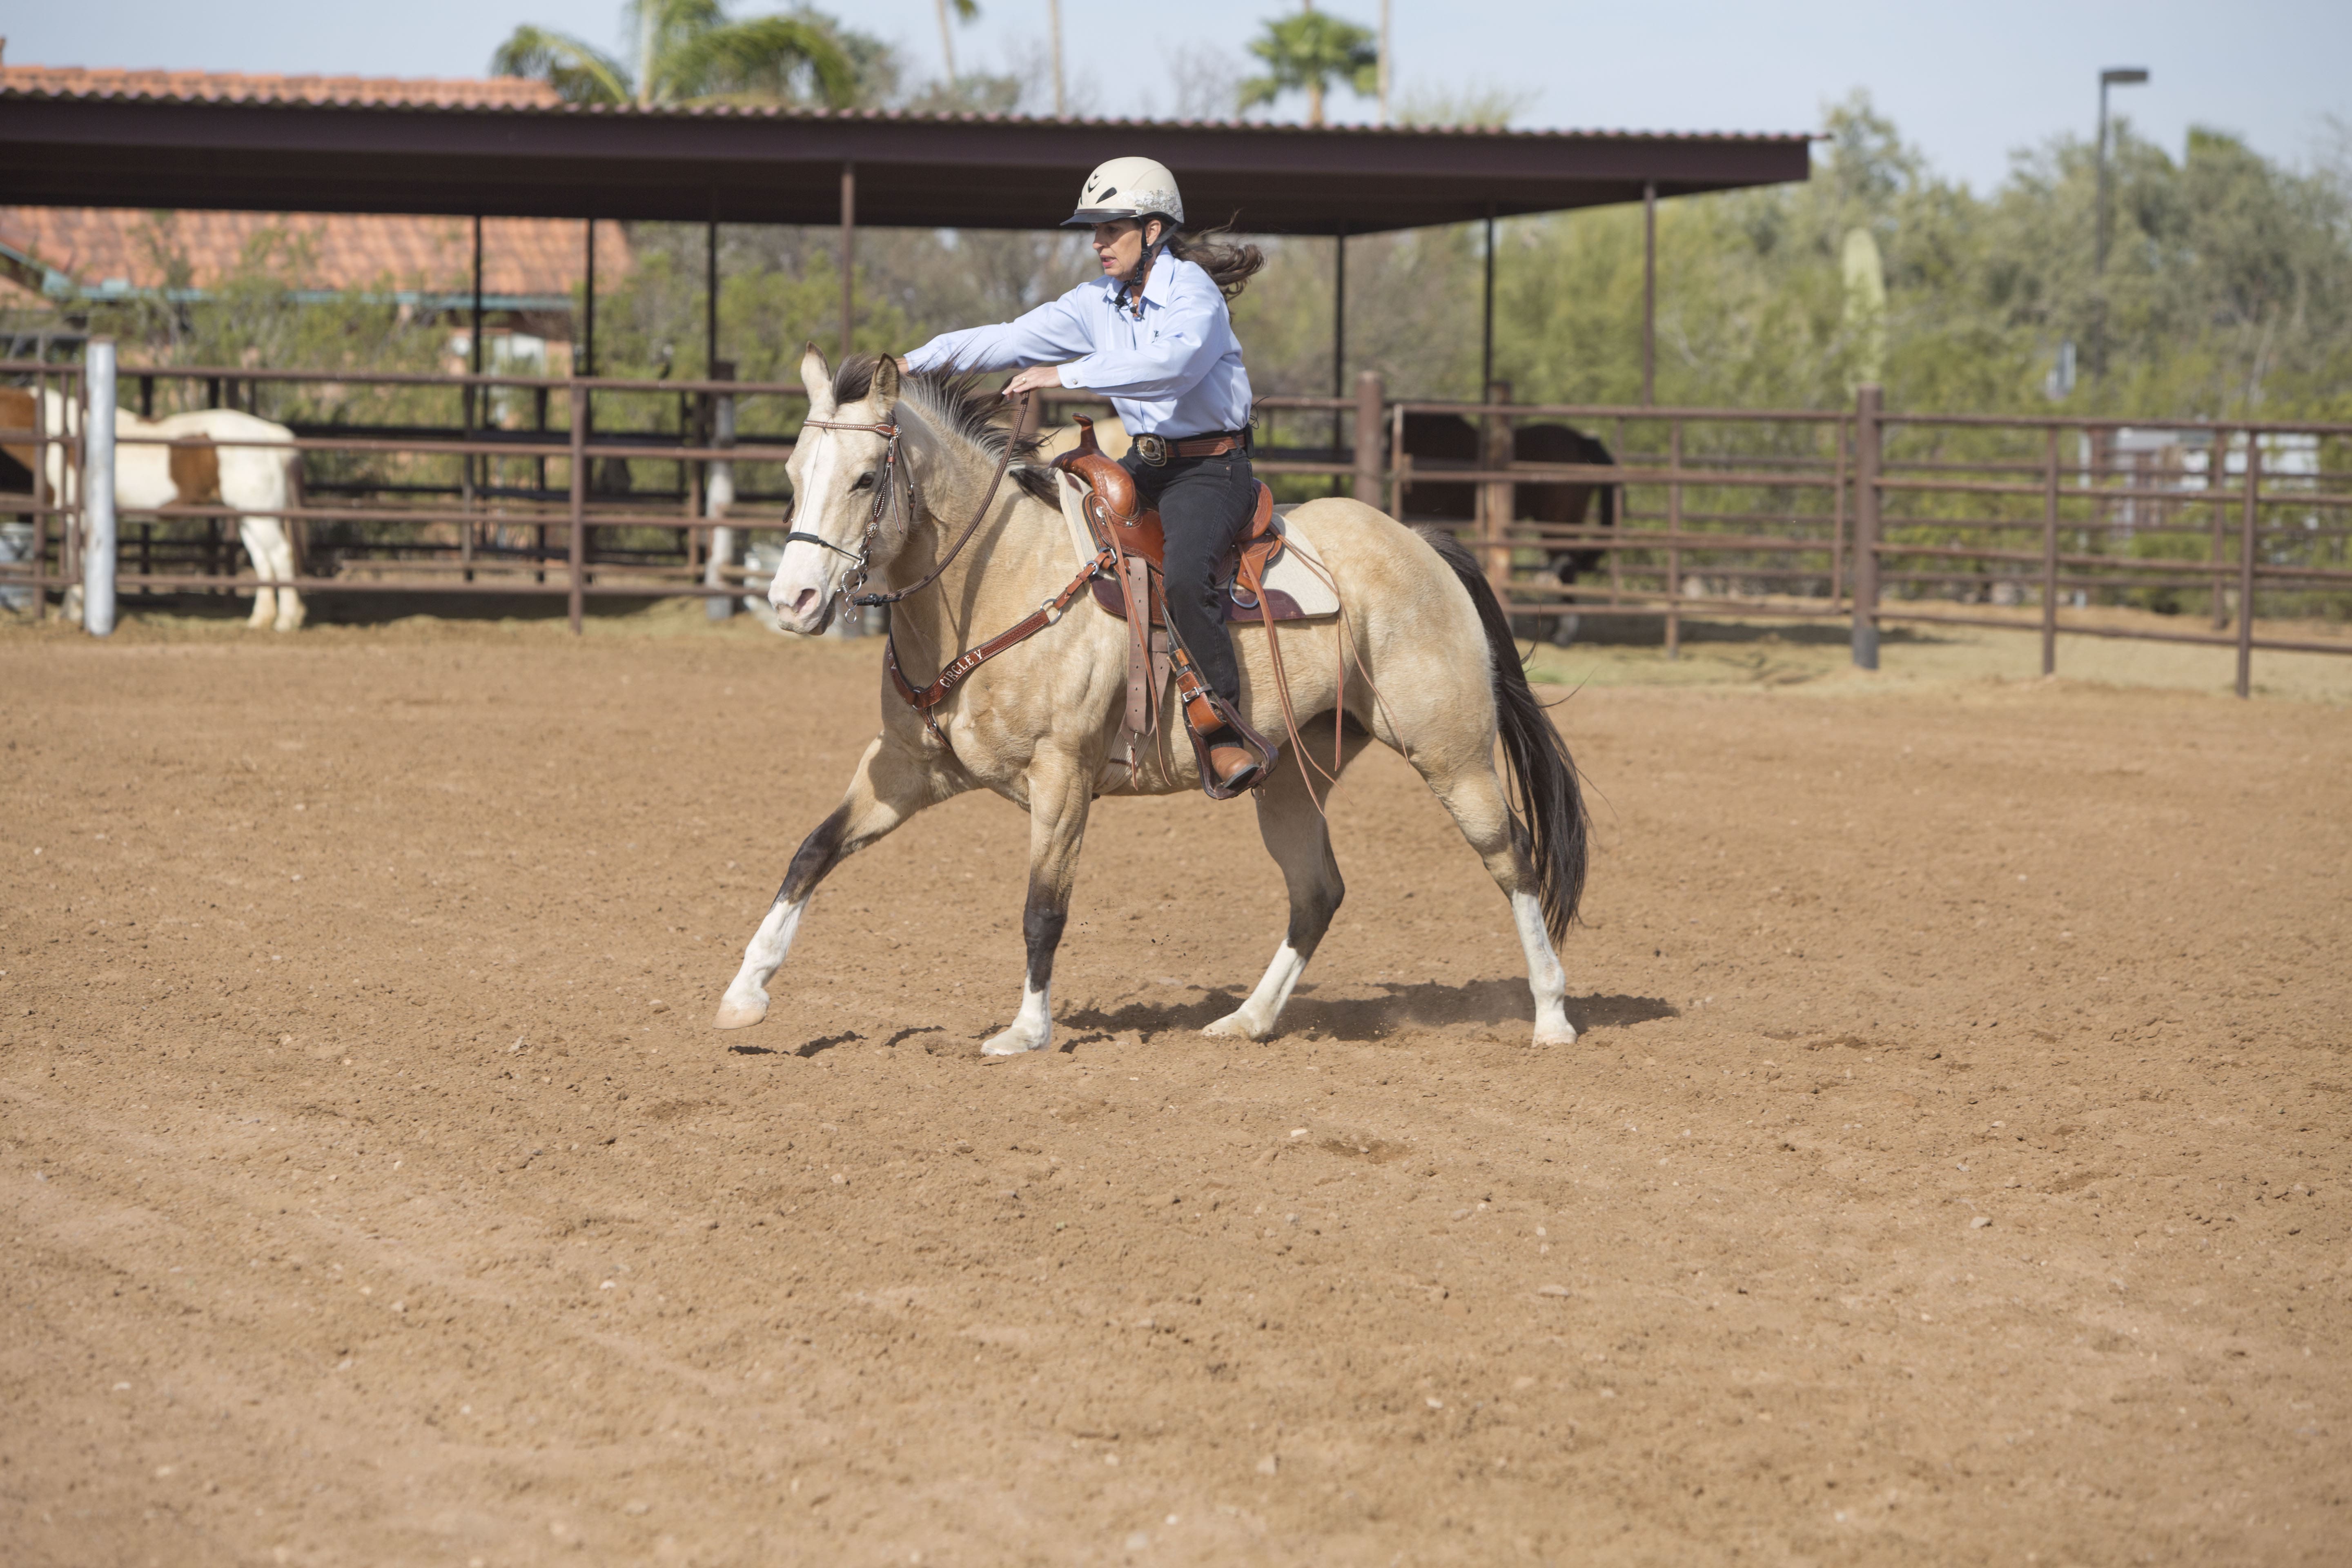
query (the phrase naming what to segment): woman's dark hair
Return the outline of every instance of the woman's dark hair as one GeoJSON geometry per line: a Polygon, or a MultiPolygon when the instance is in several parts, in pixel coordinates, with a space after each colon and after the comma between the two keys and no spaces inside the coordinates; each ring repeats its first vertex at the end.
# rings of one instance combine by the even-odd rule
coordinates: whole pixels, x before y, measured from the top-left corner
{"type": "Polygon", "coordinates": [[[1223,243],[1223,237],[1233,232],[1231,222],[1222,226],[1189,234],[1178,233],[1168,237],[1165,251],[1180,259],[1190,261],[1204,269],[1229,301],[1242,292],[1248,279],[1266,265],[1263,250],[1253,245],[1223,243]]]}

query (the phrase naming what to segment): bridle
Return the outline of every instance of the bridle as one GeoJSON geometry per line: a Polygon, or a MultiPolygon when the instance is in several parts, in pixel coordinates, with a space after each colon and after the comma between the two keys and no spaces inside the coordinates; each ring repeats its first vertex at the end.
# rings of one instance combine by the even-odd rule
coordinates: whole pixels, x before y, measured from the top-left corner
{"type": "MultiPolygon", "coordinates": [[[[916,483],[911,466],[900,459],[901,428],[896,422],[858,423],[808,418],[803,427],[878,434],[887,439],[882,471],[861,546],[854,552],[815,533],[795,530],[785,534],[785,545],[796,540],[813,542],[855,562],[854,579],[845,581],[840,590],[848,604],[860,607],[884,606],[909,597],[935,583],[971,538],[987,515],[1009,466],[1015,440],[1009,433],[987,489],[969,523],[936,566],[915,584],[894,592],[870,595],[854,592],[868,579],[872,550],[888,509],[896,503],[909,526],[916,516],[916,483]]],[[[1025,416],[1030,393],[1024,390],[1017,402],[1013,427],[1017,433],[1025,416]]]]}
{"type": "MultiPolygon", "coordinates": [[[[917,502],[911,466],[903,463],[899,457],[900,429],[894,422],[857,423],[807,419],[803,427],[877,433],[886,437],[885,470],[862,545],[854,552],[804,530],[788,533],[785,541],[804,540],[845,555],[856,563],[856,581],[845,583],[841,591],[848,604],[861,607],[888,605],[914,595],[935,583],[968,543],[988,514],[1009,466],[1016,437],[1009,432],[989,486],[971,520],[935,567],[914,584],[886,594],[860,594],[850,591],[866,581],[872,549],[887,507],[901,494],[910,519],[917,502]],[[891,480],[901,472],[906,477],[895,486],[891,480]]],[[[943,748],[953,749],[931,711],[980,666],[1056,622],[1093,579],[1116,568],[1116,553],[1107,545],[1058,593],[1049,597],[1014,626],[950,660],[929,686],[919,689],[906,679],[897,657],[894,631],[886,632],[886,671],[896,689],[943,748]]],[[[1024,423],[1030,393],[1024,391],[1016,406],[1014,432],[1024,423]]]]}
{"type": "Polygon", "coordinates": [[[784,534],[785,546],[795,541],[809,542],[846,557],[854,563],[853,578],[845,582],[840,591],[846,596],[866,581],[872,551],[888,510],[904,490],[904,513],[911,520],[914,505],[912,468],[900,462],[900,427],[893,422],[855,423],[808,418],[803,427],[873,433],[887,438],[882,470],[860,548],[853,552],[814,532],[795,529],[784,534]],[[903,475],[903,485],[893,482],[903,475]]]}

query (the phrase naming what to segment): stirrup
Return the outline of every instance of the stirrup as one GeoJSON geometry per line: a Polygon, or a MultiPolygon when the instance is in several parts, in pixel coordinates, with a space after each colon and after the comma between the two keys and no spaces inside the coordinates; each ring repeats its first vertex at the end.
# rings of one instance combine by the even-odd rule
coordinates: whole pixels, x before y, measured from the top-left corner
{"type": "Polygon", "coordinates": [[[1262,784],[1272,765],[1269,758],[1249,745],[1237,727],[1228,724],[1198,740],[1203,762],[1203,784],[1213,795],[1228,799],[1262,784]],[[1217,754],[1223,751],[1237,754],[1241,763],[1229,774],[1217,772],[1217,754]]]}

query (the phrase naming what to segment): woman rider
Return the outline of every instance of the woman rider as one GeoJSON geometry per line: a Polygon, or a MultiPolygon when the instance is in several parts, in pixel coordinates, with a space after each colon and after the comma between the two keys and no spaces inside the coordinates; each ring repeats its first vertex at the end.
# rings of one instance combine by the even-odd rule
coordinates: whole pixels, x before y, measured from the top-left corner
{"type": "MultiPolygon", "coordinates": [[[[1050,386],[1082,388],[1108,397],[1136,445],[1121,463],[1134,477],[1143,505],[1160,510],[1165,534],[1165,589],[1171,628],[1208,685],[1230,710],[1238,705],[1239,673],[1223,620],[1215,571],[1251,516],[1255,497],[1249,437],[1252,395],[1226,303],[1265,263],[1259,249],[1181,235],[1184,208],[1172,174],[1156,160],[1124,156],[1103,163],[1089,175],[1068,226],[1089,226],[1103,274],[1011,322],[942,334],[905,358],[908,370],[1021,368],[1005,395],[1050,386]]],[[[1228,727],[1206,738],[1210,766],[1223,787],[1243,784],[1258,761],[1228,727]]]]}

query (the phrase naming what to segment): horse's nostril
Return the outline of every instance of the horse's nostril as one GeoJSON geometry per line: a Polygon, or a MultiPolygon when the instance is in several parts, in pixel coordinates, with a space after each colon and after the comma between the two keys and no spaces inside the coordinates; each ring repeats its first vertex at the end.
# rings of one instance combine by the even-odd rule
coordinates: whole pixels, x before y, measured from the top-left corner
{"type": "Polygon", "coordinates": [[[791,607],[795,615],[803,614],[814,607],[818,593],[813,588],[803,588],[794,598],[791,607]]]}

